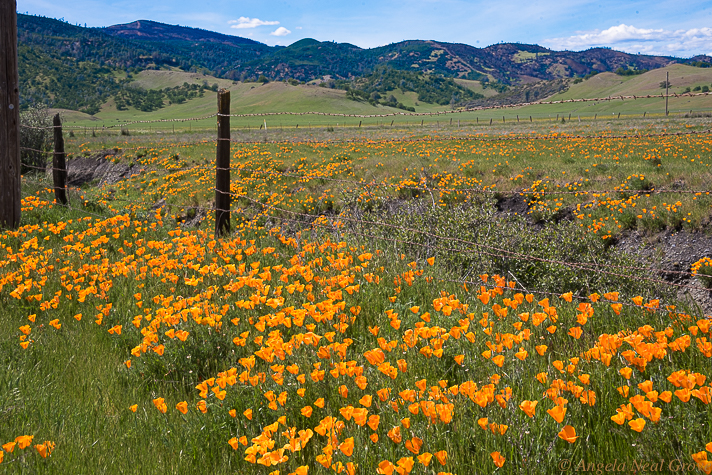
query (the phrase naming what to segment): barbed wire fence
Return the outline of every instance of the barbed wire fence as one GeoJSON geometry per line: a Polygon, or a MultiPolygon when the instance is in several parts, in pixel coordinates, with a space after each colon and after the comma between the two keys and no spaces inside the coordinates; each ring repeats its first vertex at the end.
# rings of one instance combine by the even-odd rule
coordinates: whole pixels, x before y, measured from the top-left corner
{"type": "MultiPolygon", "coordinates": [[[[230,228],[219,225],[220,219],[237,211],[247,223],[254,223],[260,217],[297,226],[306,226],[339,233],[344,221],[351,223],[349,232],[369,240],[424,247],[432,251],[460,253],[476,252],[491,257],[539,262],[625,279],[641,279],[651,284],[672,286],[684,290],[708,291],[704,287],[653,277],[646,277],[624,271],[641,271],[663,275],[675,274],[685,282],[694,277],[692,272],[636,266],[616,266],[547,259],[469,240],[456,238],[421,229],[395,225],[391,223],[367,220],[343,214],[332,216],[321,214],[302,213],[268,204],[247,195],[230,191],[230,144],[246,142],[230,139],[229,119],[233,117],[247,117],[277,115],[336,115],[340,117],[389,117],[399,115],[433,116],[440,113],[405,114],[401,113],[368,116],[341,114],[311,113],[229,114],[229,91],[226,112],[224,106],[217,114],[189,119],[177,119],[130,122],[107,127],[123,127],[138,123],[175,122],[216,118],[222,122],[222,133],[214,140],[203,140],[185,143],[179,146],[216,145],[216,165],[197,165],[186,167],[151,167],[138,164],[128,177],[134,177],[146,172],[162,172],[167,175],[196,170],[207,171],[214,169],[216,174],[215,203],[213,207],[203,207],[193,204],[167,205],[182,210],[192,210],[204,213],[215,213],[216,237],[224,236],[230,228]],[[368,227],[379,227],[427,237],[430,242],[450,244],[428,244],[389,237],[364,231],[368,227]],[[231,199],[247,201],[262,211],[249,213],[244,209],[231,210],[231,199]],[[217,185],[221,178],[222,186],[217,185]],[[226,142],[228,146],[219,147],[226,142]]],[[[425,182],[411,185],[359,180],[348,180],[319,176],[269,170],[252,170],[252,173],[271,175],[276,178],[289,177],[301,182],[318,179],[347,185],[368,191],[375,187],[391,187],[427,193],[463,193],[467,195],[515,195],[541,197],[548,195],[603,195],[625,191],[618,187],[606,190],[515,190],[503,191],[484,188],[453,188],[430,186],[425,182]]],[[[54,125],[46,128],[54,130],[54,151],[30,150],[52,155],[54,161],[50,167],[28,167],[53,174],[53,187],[47,188],[55,193],[55,204],[70,210],[100,219],[106,218],[106,214],[91,211],[84,206],[75,206],[66,198],[70,189],[66,184],[67,166],[58,159],[65,155],[61,138],[64,131],[57,115],[54,125]]],[[[700,131],[690,131],[635,134],[580,135],[551,134],[540,136],[523,135],[490,137],[468,137],[463,140],[479,141],[617,139],[712,134],[711,129],[700,131]]],[[[131,206],[136,210],[157,210],[160,214],[162,207],[154,203],[118,198],[112,199],[124,203],[124,209],[112,211],[118,214],[131,206]]],[[[640,194],[682,194],[709,195],[710,190],[654,189],[633,191],[640,194]]],[[[620,100],[632,99],[659,98],[665,96],[620,96],[620,100]]],[[[519,283],[522,289],[535,294],[555,294],[544,290],[527,289],[519,283]]],[[[602,100],[602,98],[548,102],[557,103],[602,100]]],[[[406,138],[398,142],[417,142],[427,140],[422,138],[406,138]]],[[[25,178],[25,182],[41,187],[47,184],[25,178]]],[[[456,282],[461,284],[480,285],[472,280],[462,279],[456,282]]],[[[490,107],[490,109],[515,107],[529,104],[490,107]]],[[[122,150],[140,150],[148,147],[122,148],[122,150]]],[[[712,93],[700,93],[689,96],[704,96],[712,93]]],[[[443,111],[451,114],[465,111],[443,111]]],[[[479,108],[466,111],[486,109],[479,108]]]]}

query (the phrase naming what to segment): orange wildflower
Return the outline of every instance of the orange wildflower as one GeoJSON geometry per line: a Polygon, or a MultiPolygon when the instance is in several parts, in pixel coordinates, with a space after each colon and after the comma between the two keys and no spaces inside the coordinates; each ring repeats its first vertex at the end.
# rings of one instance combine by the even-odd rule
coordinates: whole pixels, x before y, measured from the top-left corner
{"type": "Polygon", "coordinates": [[[570,443],[574,443],[577,439],[575,428],[570,425],[565,425],[562,429],[558,434],[560,438],[570,443]]]}
{"type": "Polygon", "coordinates": [[[551,409],[548,409],[547,412],[556,422],[561,423],[563,420],[565,416],[566,412],[566,408],[560,405],[558,405],[551,409]]]}
{"type": "Polygon", "coordinates": [[[524,411],[526,415],[530,417],[534,417],[535,413],[535,409],[538,403],[538,401],[533,401],[525,400],[519,405],[520,409],[524,411]]]}
{"type": "Polygon", "coordinates": [[[349,457],[352,455],[354,447],[354,439],[355,438],[351,437],[345,440],[338,446],[340,451],[345,455],[349,457]]]}
{"type": "Polygon", "coordinates": [[[506,461],[506,459],[497,451],[495,451],[490,454],[493,460],[493,461],[498,468],[502,467],[506,461]]]}
{"type": "Polygon", "coordinates": [[[644,419],[640,418],[637,419],[629,421],[629,425],[633,430],[637,432],[641,432],[645,426],[646,422],[644,419]]]}

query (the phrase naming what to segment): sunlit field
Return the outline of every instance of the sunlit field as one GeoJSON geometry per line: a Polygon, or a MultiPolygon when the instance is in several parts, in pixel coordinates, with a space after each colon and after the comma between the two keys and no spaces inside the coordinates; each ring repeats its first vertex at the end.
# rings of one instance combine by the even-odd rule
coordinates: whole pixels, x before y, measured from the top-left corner
{"type": "Polygon", "coordinates": [[[712,140],[705,119],[677,119],[520,125],[516,128],[369,128],[234,132],[231,153],[232,231],[217,239],[214,234],[215,135],[208,131],[141,133],[66,137],[72,160],[95,155],[129,167],[129,177],[114,183],[91,182],[70,190],[70,206],[54,203],[50,174],[24,176],[22,227],[0,233],[0,299],[4,324],[0,329],[0,468],[7,473],[59,473],[432,474],[597,472],[612,464],[621,472],[712,473],[711,318],[677,300],[678,287],[703,288],[711,259],[679,273],[697,276],[679,285],[661,278],[655,261],[644,262],[615,250],[625,233],[704,232],[710,223],[712,140]]]}

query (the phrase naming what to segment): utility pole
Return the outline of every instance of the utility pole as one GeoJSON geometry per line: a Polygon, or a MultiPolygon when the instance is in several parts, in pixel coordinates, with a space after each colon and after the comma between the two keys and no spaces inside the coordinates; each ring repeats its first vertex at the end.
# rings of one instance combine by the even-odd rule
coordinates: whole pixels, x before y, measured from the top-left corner
{"type": "Polygon", "coordinates": [[[17,33],[16,0],[1,0],[0,5],[0,227],[18,228],[21,214],[20,171],[19,110],[19,81],[17,65],[17,33]]]}

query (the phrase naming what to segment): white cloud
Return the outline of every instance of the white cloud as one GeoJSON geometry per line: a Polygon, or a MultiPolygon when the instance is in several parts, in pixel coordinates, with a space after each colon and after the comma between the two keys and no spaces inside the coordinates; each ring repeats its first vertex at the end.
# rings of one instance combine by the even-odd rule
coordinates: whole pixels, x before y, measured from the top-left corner
{"type": "Polygon", "coordinates": [[[228,22],[231,26],[231,28],[240,29],[244,29],[255,28],[259,26],[268,25],[278,25],[280,21],[264,21],[257,18],[241,17],[236,20],[232,20],[228,22]]]}
{"type": "Polygon", "coordinates": [[[675,30],[637,28],[631,25],[620,24],[604,30],[585,31],[573,36],[562,38],[554,38],[543,40],[543,43],[553,49],[581,50],[593,47],[600,47],[605,46],[631,53],[658,54],[664,55],[689,56],[697,54],[701,51],[712,51],[712,28],[707,27],[675,30]]]}
{"type": "Polygon", "coordinates": [[[270,33],[270,35],[275,36],[285,36],[291,33],[292,32],[284,27],[280,27],[275,30],[275,31],[270,33]]]}

